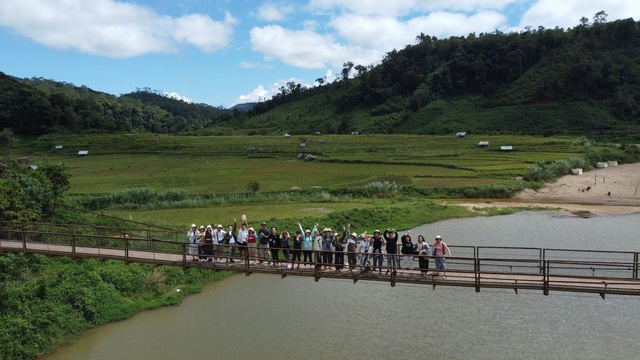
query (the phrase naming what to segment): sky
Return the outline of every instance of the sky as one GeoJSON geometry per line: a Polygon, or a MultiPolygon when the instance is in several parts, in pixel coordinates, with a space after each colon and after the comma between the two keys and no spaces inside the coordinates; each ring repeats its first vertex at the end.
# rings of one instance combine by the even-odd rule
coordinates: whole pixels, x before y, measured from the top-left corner
{"type": "Polygon", "coordinates": [[[419,34],[445,38],[498,31],[517,32],[530,28],[573,28],[584,17],[591,19],[598,11],[606,11],[608,21],[630,18],[640,21],[640,1],[632,0],[304,0],[297,1],[195,0],[0,0],[0,72],[21,78],[42,78],[66,82],[117,95],[148,88],[185,100],[228,108],[239,103],[268,100],[290,81],[309,87],[318,85],[315,79],[335,80],[346,62],[365,66],[379,64],[386,53],[415,44],[419,34]]]}

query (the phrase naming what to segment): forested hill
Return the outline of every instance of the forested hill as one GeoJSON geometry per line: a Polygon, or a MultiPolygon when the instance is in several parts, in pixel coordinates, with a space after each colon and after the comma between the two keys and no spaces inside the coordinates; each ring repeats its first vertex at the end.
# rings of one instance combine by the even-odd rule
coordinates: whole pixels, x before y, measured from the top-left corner
{"type": "Polygon", "coordinates": [[[10,128],[18,135],[37,135],[60,131],[85,132],[145,131],[156,132],[196,132],[205,127],[221,122],[227,122],[231,115],[231,111],[202,104],[193,104],[163,96],[154,91],[146,89],[119,96],[96,91],[84,86],[79,87],[69,83],[46,80],[41,78],[21,79],[12,77],[0,72],[0,128],[10,128]]]}
{"type": "Polygon", "coordinates": [[[584,17],[581,24],[571,29],[530,29],[517,33],[494,32],[442,39],[419,34],[416,44],[387,54],[378,66],[370,67],[345,62],[341,81],[308,89],[293,83],[287,84],[272,100],[256,105],[252,110],[252,117],[244,122],[245,127],[259,128],[264,124],[263,132],[278,129],[296,134],[317,131],[332,133],[346,133],[353,130],[362,133],[405,133],[442,134],[463,131],[474,133],[575,134],[629,136],[640,136],[640,24],[632,19],[606,22],[606,14],[600,12],[594,18],[593,24],[584,17]]]}

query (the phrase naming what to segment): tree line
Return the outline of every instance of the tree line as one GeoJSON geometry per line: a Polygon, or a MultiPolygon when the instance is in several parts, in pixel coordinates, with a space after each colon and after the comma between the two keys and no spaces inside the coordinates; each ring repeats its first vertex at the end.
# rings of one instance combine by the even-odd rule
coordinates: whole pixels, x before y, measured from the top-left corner
{"type": "Polygon", "coordinates": [[[0,128],[8,128],[18,135],[40,135],[59,131],[84,132],[146,131],[160,133],[173,133],[194,131],[231,118],[231,111],[204,104],[192,104],[179,100],[169,98],[149,89],[139,89],[135,92],[118,96],[92,90],[88,87],[38,78],[20,79],[12,77],[0,72],[0,93],[2,97],[0,104],[0,128]]]}

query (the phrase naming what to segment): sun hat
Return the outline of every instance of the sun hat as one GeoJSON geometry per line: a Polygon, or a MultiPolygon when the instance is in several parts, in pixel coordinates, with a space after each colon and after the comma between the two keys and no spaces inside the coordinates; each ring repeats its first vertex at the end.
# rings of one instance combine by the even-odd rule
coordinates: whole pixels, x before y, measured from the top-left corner
{"type": "Polygon", "coordinates": [[[193,227],[197,227],[197,225],[195,224],[191,224],[192,229],[193,227]]]}
{"type": "Polygon", "coordinates": [[[374,229],[374,233],[377,233],[375,232],[380,233],[380,230],[376,229],[375,231],[374,229]]]}
{"type": "Polygon", "coordinates": [[[306,229],[305,232],[306,233],[311,233],[311,230],[310,229],[306,229]]]}
{"type": "Polygon", "coordinates": [[[201,229],[205,229],[205,227],[206,226],[202,225],[198,228],[201,229]]]}
{"type": "Polygon", "coordinates": [[[322,231],[325,232],[331,232],[332,231],[331,228],[326,228],[322,231]]]}
{"type": "Polygon", "coordinates": [[[266,227],[267,223],[263,221],[261,224],[261,225],[265,225],[266,227]]]}
{"type": "Polygon", "coordinates": [[[209,228],[213,228],[212,227],[211,225],[207,225],[208,230],[209,228]]]}
{"type": "Polygon", "coordinates": [[[358,237],[358,234],[355,232],[354,232],[350,234],[352,235],[350,236],[354,237],[358,237]]]}
{"type": "Polygon", "coordinates": [[[436,235],[436,239],[441,239],[443,238],[439,235],[436,235]]]}
{"type": "Polygon", "coordinates": [[[251,227],[247,230],[250,231],[251,231],[255,233],[255,231],[253,227],[251,227]]]}
{"type": "Polygon", "coordinates": [[[218,223],[217,228],[222,228],[223,227],[220,223],[219,225],[218,223]]]}

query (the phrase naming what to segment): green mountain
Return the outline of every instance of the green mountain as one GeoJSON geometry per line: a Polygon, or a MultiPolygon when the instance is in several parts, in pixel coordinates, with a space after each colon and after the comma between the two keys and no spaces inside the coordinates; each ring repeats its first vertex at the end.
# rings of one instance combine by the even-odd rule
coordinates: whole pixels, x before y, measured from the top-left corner
{"type": "Polygon", "coordinates": [[[296,133],[330,132],[447,134],[463,131],[471,133],[502,133],[539,135],[570,134],[640,138],[640,26],[632,18],[608,23],[597,17],[591,26],[586,22],[572,29],[531,29],[518,33],[493,32],[441,39],[420,34],[415,45],[387,53],[381,63],[373,68],[346,62],[343,74],[356,74],[330,84],[307,89],[290,82],[272,100],[255,105],[242,125],[258,133],[281,132],[296,133]]]}
{"type": "Polygon", "coordinates": [[[40,78],[20,79],[12,77],[0,72],[0,128],[10,128],[18,135],[38,135],[55,132],[111,132],[120,131],[125,132],[136,131],[159,132],[193,132],[219,122],[226,122],[231,116],[231,111],[204,104],[193,104],[167,97],[148,89],[141,90],[128,94],[117,96],[92,90],[84,85],[79,87],[69,83],[52,81],[40,78]]]}

